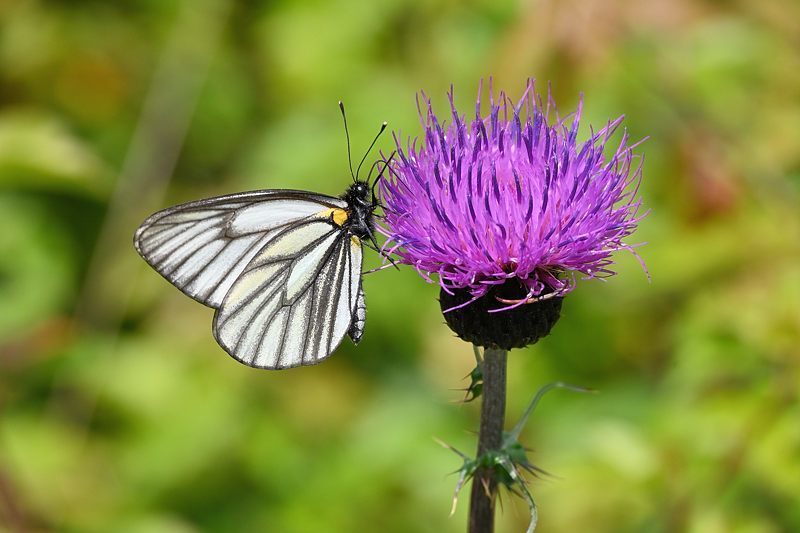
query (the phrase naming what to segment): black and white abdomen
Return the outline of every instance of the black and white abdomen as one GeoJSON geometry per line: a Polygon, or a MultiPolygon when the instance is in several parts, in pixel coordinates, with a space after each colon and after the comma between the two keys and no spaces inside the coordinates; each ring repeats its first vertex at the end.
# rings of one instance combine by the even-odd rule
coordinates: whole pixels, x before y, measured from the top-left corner
{"type": "Polygon", "coordinates": [[[366,317],[366,309],[363,288],[360,286],[358,293],[356,304],[348,334],[354,343],[357,344],[360,340],[364,332],[366,317]]]}

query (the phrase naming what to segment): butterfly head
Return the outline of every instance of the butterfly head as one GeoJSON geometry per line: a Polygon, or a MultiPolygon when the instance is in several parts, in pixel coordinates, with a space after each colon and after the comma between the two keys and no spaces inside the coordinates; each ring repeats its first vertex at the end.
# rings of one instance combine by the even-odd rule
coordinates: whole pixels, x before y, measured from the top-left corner
{"type": "Polygon", "coordinates": [[[376,206],[375,199],[372,194],[371,189],[367,181],[357,180],[351,185],[350,185],[341,198],[347,202],[351,209],[361,208],[370,210],[371,212],[376,206]]]}

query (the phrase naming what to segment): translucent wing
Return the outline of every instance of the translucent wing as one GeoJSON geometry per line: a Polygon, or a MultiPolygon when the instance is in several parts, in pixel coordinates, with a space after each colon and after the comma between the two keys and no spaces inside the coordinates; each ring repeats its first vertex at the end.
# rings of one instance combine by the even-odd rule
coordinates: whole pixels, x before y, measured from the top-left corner
{"type": "Polygon", "coordinates": [[[327,357],[338,345],[351,328],[358,309],[357,303],[361,284],[362,249],[360,241],[329,221],[313,219],[292,224],[269,241],[253,258],[231,287],[214,317],[213,332],[219,344],[237,360],[253,367],[275,369],[314,364],[327,357]]]}
{"type": "Polygon", "coordinates": [[[142,257],[158,272],[187,295],[204,304],[215,308],[219,306],[235,281],[258,252],[287,226],[303,220],[329,218],[332,209],[345,209],[348,205],[340,199],[300,191],[278,190],[266,190],[217,197],[184,204],[163,210],[149,217],[138,229],[134,238],[135,247],[142,257]]]}

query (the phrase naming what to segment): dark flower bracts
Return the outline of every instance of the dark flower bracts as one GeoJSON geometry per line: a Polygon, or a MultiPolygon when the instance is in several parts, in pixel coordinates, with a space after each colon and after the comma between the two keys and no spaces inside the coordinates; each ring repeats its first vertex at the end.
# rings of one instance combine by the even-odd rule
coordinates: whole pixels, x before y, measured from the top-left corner
{"type": "Polygon", "coordinates": [[[641,217],[637,192],[641,177],[641,163],[634,165],[635,156],[626,131],[611,146],[611,138],[623,121],[620,116],[578,143],[582,101],[575,113],[560,118],[551,99],[544,105],[530,80],[521,98],[514,104],[502,91],[496,102],[490,89],[488,116],[481,115],[480,91],[472,121],[457,112],[450,92],[450,117],[439,119],[433,111],[430,100],[423,94],[419,112],[425,129],[424,140],[408,140],[405,144],[395,135],[397,154],[390,164],[390,176],[379,184],[385,210],[384,229],[388,239],[386,247],[404,263],[412,266],[430,283],[436,277],[441,288],[442,307],[449,325],[462,337],[478,345],[505,348],[524,346],[547,334],[558,314],[562,297],[574,289],[577,275],[587,278],[603,278],[614,275],[612,252],[634,248],[623,240],[634,232],[641,217]],[[529,316],[533,312],[549,318],[549,325],[529,316]],[[472,321],[482,322],[478,329],[472,321]]]}

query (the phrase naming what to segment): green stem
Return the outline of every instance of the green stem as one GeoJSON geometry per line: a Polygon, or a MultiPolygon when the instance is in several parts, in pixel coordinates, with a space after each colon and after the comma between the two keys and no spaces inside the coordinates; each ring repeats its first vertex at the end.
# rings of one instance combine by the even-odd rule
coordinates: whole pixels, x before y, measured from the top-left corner
{"type": "MultiPolygon", "coordinates": [[[[506,374],[507,350],[488,348],[484,350],[482,366],[483,381],[481,414],[477,458],[490,451],[498,451],[502,448],[506,397],[506,374]]],[[[478,468],[472,483],[468,528],[468,533],[492,533],[494,529],[494,513],[497,482],[492,469],[478,468]]]]}

